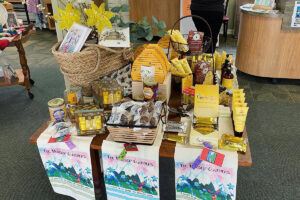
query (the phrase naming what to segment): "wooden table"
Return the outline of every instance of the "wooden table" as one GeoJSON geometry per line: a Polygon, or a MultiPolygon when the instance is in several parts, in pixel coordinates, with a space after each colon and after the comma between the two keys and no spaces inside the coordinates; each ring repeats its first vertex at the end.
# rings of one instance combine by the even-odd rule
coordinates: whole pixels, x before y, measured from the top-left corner
{"type": "MultiPolygon", "coordinates": [[[[101,191],[101,183],[102,175],[100,166],[99,157],[98,151],[101,150],[103,140],[105,140],[108,135],[108,133],[102,135],[98,135],[93,138],[90,148],[93,175],[95,192],[96,197],[100,197],[102,192],[101,191]]],[[[174,158],[175,149],[176,143],[174,142],[163,140],[160,148],[159,157],[174,158]]],[[[250,167],[252,164],[252,160],[251,156],[250,145],[248,141],[247,149],[246,153],[238,153],[239,165],[240,166],[250,167]]],[[[48,127],[49,121],[46,121],[30,138],[30,143],[36,143],[38,138],[43,131],[48,127]]],[[[180,104],[180,98],[179,92],[173,89],[171,98],[168,106],[175,107],[180,104]]],[[[175,116],[170,113],[169,115],[169,119],[174,120],[179,120],[179,117],[175,116]]],[[[246,130],[242,137],[248,138],[246,130]]]]}
{"type": "Polygon", "coordinates": [[[2,87],[14,85],[21,85],[26,87],[28,94],[29,98],[33,100],[34,96],[30,91],[30,84],[33,86],[34,82],[30,77],[30,71],[28,66],[24,48],[23,45],[29,38],[31,34],[35,32],[35,30],[33,30],[34,24],[30,24],[26,29],[22,34],[23,35],[19,35],[13,39],[13,41],[8,45],[11,46],[15,46],[17,49],[19,55],[20,63],[22,69],[19,69],[15,70],[17,74],[18,78],[19,79],[11,79],[5,78],[2,80],[0,80],[0,87],[2,87]]]}

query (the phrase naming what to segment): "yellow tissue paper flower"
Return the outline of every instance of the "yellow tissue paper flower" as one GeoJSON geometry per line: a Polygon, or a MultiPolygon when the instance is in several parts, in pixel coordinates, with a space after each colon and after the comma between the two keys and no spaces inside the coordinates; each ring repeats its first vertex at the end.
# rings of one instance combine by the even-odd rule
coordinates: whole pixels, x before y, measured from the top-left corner
{"type": "Polygon", "coordinates": [[[58,25],[60,29],[70,29],[73,23],[75,22],[80,24],[81,22],[81,12],[76,9],[73,8],[71,3],[68,3],[65,8],[65,10],[63,10],[57,7],[57,10],[59,14],[56,14],[52,17],[58,21],[58,25]]]}
{"type": "Polygon", "coordinates": [[[98,30],[98,34],[102,34],[101,33],[104,27],[111,28],[112,28],[112,23],[111,25],[110,19],[115,16],[114,13],[113,13],[109,11],[105,11],[105,3],[102,3],[98,8],[92,1],[91,3],[91,8],[89,9],[85,9],[85,13],[87,14],[88,18],[86,24],[86,25],[91,26],[95,26],[98,30]]]}

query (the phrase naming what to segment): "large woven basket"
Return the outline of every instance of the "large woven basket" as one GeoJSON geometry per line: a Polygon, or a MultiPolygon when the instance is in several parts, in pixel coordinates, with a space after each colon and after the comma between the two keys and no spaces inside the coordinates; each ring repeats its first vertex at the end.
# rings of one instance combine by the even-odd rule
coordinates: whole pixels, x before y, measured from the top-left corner
{"type": "Polygon", "coordinates": [[[112,72],[117,70],[129,62],[129,61],[133,56],[132,48],[110,48],[102,46],[95,44],[86,44],[80,52],[66,53],[58,51],[61,42],[59,42],[52,47],[52,52],[60,66],[61,72],[67,77],[71,84],[75,86],[88,87],[92,81],[93,81],[112,72]]]}

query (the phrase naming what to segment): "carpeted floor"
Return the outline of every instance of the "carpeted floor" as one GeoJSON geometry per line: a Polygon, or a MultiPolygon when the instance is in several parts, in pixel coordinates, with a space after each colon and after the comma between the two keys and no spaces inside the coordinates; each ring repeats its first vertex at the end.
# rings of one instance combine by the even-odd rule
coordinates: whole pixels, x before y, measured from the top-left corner
{"type": "MultiPolygon", "coordinates": [[[[250,107],[247,123],[247,127],[251,148],[253,163],[253,167],[239,167],[238,174],[237,199],[242,200],[268,199],[272,200],[292,200],[300,199],[300,162],[299,144],[300,128],[300,83],[296,80],[282,80],[277,84],[272,84],[270,80],[250,76],[239,72],[239,85],[247,91],[247,101],[250,107]]],[[[65,196],[54,193],[42,165],[36,145],[30,143],[29,138],[38,127],[49,118],[47,103],[49,99],[56,97],[62,97],[64,88],[64,81],[57,64],[51,53],[50,49],[56,41],[56,37],[53,32],[39,31],[25,46],[28,61],[35,84],[32,90],[35,96],[34,100],[29,100],[25,87],[15,86],[0,88],[0,200],[21,199],[71,199],[65,196]]],[[[161,200],[175,200],[174,171],[174,162],[169,159],[160,159],[161,191],[161,200]]],[[[17,69],[18,63],[17,51],[13,48],[9,48],[0,57],[0,66],[5,59],[17,69]]],[[[220,49],[234,49],[234,42],[221,45],[220,49]]]]}

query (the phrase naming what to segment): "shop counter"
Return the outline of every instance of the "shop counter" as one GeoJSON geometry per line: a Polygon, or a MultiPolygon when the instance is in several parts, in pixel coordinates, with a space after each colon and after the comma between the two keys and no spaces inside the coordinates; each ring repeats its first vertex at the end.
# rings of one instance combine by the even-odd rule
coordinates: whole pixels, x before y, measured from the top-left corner
{"type": "Polygon", "coordinates": [[[286,23],[286,20],[291,18],[280,12],[263,13],[252,11],[241,5],[241,12],[240,27],[237,47],[236,60],[236,66],[239,70],[248,74],[262,77],[277,78],[283,78],[300,79],[300,28],[293,28],[287,25],[291,21],[286,23]]]}

